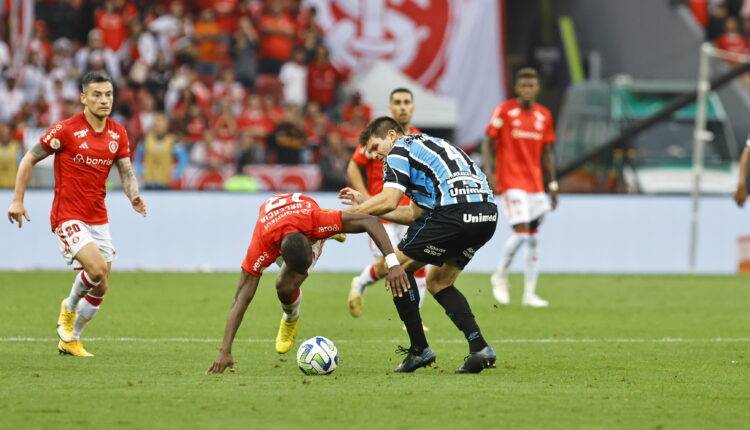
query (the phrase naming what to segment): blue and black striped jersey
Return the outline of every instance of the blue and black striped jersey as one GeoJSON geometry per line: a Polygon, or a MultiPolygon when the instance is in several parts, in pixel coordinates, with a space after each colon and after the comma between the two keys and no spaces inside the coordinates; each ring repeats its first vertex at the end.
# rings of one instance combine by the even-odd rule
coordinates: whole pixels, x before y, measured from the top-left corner
{"type": "Polygon", "coordinates": [[[384,164],[384,187],[392,187],[402,190],[419,206],[426,209],[435,209],[440,207],[463,203],[494,202],[493,193],[483,172],[463,150],[442,139],[423,134],[405,136],[396,141],[384,164]]]}

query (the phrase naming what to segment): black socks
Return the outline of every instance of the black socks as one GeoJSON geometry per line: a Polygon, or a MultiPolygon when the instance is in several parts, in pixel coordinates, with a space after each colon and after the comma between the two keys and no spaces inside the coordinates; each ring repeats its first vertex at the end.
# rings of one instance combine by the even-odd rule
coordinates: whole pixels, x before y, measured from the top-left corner
{"type": "Polygon", "coordinates": [[[455,286],[451,285],[434,295],[434,297],[444,309],[449,318],[453,321],[457,328],[463,332],[469,344],[469,348],[470,352],[477,352],[488,345],[482,336],[468,302],[464,296],[455,286]]]}
{"type": "Polygon", "coordinates": [[[414,354],[420,354],[428,345],[423,329],[421,318],[419,311],[419,292],[412,272],[407,272],[407,276],[410,284],[410,289],[406,291],[402,297],[393,297],[393,301],[400,317],[406,328],[411,344],[410,351],[414,354]]]}

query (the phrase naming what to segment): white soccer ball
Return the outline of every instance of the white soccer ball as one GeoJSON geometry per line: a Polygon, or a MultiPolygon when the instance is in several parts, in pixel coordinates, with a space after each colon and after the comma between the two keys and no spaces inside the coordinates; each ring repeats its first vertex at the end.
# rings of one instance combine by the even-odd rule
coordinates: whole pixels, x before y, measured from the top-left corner
{"type": "Polygon", "coordinates": [[[308,375],[322,375],[332,373],[337,367],[339,363],[339,358],[337,349],[334,343],[325,337],[317,336],[307,340],[300,345],[297,354],[297,363],[301,371],[308,375]]]}

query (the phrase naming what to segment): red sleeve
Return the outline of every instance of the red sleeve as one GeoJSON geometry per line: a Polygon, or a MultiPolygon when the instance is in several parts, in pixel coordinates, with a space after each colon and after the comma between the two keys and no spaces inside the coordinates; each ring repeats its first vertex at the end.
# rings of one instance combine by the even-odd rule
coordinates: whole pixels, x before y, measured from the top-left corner
{"type": "Polygon", "coordinates": [[[51,154],[60,152],[63,148],[64,137],[64,133],[62,130],[63,127],[61,122],[58,122],[48,129],[40,138],[39,142],[47,153],[51,154]]]}
{"type": "Polygon", "coordinates": [[[362,167],[365,167],[369,162],[369,161],[365,155],[362,146],[357,146],[351,158],[354,163],[362,167]]]}
{"type": "Polygon", "coordinates": [[[554,125],[554,120],[551,114],[548,112],[546,113],[547,119],[547,126],[544,135],[544,144],[554,144],[556,137],[554,125]]]}
{"type": "Polygon", "coordinates": [[[115,157],[116,160],[121,158],[130,157],[130,148],[129,139],[126,131],[124,127],[120,127],[119,133],[120,133],[119,145],[117,153],[115,157]]]}
{"type": "Polygon", "coordinates": [[[261,239],[259,231],[259,225],[257,225],[250,244],[247,249],[246,255],[243,260],[241,266],[243,270],[254,276],[261,276],[264,269],[274,262],[280,254],[279,249],[269,249],[266,247],[261,239]]]}
{"type": "Polygon", "coordinates": [[[491,136],[489,137],[497,138],[502,127],[504,123],[502,116],[503,112],[502,105],[496,106],[496,108],[492,115],[492,116],[486,129],[486,135],[491,136]]]}
{"type": "Polygon", "coordinates": [[[310,239],[325,239],[343,231],[342,211],[321,209],[313,211],[312,215],[313,225],[313,230],[310,239]]]}

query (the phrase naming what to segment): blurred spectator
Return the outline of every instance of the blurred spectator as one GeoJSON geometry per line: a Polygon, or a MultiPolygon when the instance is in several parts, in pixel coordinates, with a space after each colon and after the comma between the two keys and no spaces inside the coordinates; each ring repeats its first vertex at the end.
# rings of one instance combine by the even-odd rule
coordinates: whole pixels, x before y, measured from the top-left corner
{"type": "Polygon", "coordinates": [[[40,51],[31,51],[28,56],[26,63],[22,66],[18,75],[20,78],[18,84],[23,90],[26,101],[35,101],[41,95],[44,88],[44,83],[46,79],[46,69],[44,57],[40,51]]]}
{"type": "Polygon", "coordinates": [[[331,64],[328,57],[328,49],[322,45],[317,45],[315,52],[315,60],[308,66],[308,75],[307,86],[308,100],[317,102],[324,110],[328,111],[334,105],[337,86],[340,78],[339,74],[331,64]]]}
{"type": "Polygon", "coordinates": [[[307,98],[307,67],[305,64],[304,53],[302,49],[296,48],[293,53],[292,58],[282,66],[279,74],[279,78],[283,85],[283,99],[285,103],[292,103],[301,106],[305,105],[307,98]]]}
{"type": "Polygon", "coordinates": [[[337,191],[347,186],[347,177],[346,173],[349,161],[351,157],[351,152],[346,146],[339,133],[334,131],[327,135],[326,144],[318,163],[323,176],[322,185],[322,190],[327,191],[337,191]]]}
{"type": "Polygon", "coordinates": [[[0,188],[14,188],[18,163],[22,155],[23,147],[20,142],[12,138],[10,126],[4,123],[0,123],[0,188]]]}
{"type": "Polygon", "coordinates": [[[243,87],[239,82],[235,81],[234,72],[231,68],[225,68],[221,74],[221,79],[215,82],[213,86],[212,93],[214,100],[228,100],[231,104],[232,112],[236,114],[240,112],[242,103],[245,98],[245,91],[243,87]]]}
{"type": "Polygon", "coordinates": [[[95,18],[96,28],[100,30],[103,36],[103,43],[104,47],[114,52],[118,51],[128,36],[128,30],[125,17],[115,10],[115,0],[106,0],[102,9],[98,9],[95,13],[95,18]]]}
{"type": "Polygon", "coordinates": [[[239,28],[236,34],[233,49],[234,67],[236,79],[247,88],[252,87],[254,83],[258,70],[257,58],[258,46],[258,36],[250,19],[246,17],[242,17],[239,22],[239,28]]]}
{"type": "Polygon", "coordinates": [[[221,33],[221,29],[216,21],[214,10],[209,8],[200,12],[199,19],[194,26],[194,37],[196,44],[197,57],[198,63],[196,68],[199,73],[214,76],[218,73],[219,53],[219,46],[221,33]]]}
{"type": "Polygon", "coordinates": [[[231,101],[228,99],[224,98],[218,100],[219,106],[219,111],[214,121],[213,128],[218,138],[224,141],[232,140],[236,134],[237,130],[237,125],[236,116],[233,111],[231,101]]]}
{"type": "Polygon", "coordinates": [[[75,0],[64,0],[60,1],[48,2],[42,7],[37,7],[36,12],[38,17],[46,22],[50,33],[50,39],[55,40],[62,38],[83,42],[84,40],[81,36],[85,36],[86,29],[82,27],[81,19],[80,2],[75,0]]]}
{"type": "Polygon", "coordinates": [[[18,87],[16,81],[15,76],[8,74],[5,80],[5,86],[0,87],[0,100],[3,100],[0,104],[0,121],[7,122],[12,120],[21,110],[25,102],[25,95],[21,88],[18,87]]]}
{"type": "Polygon", "coordinates": [[[237,174],[242,174],[244,167],[248,165],[259,164],[265,163],[265,148],[258,138],[248,131],[241,133],[240,137],[236,171],[237,174]]]}
{"type": "Polygon", "coordinates": [[[0,72],[4,72],[8,68],[10,67],[11,63],[11,59],[9,47],[7,43],[0,37],[0,72]]]}
{"type": "Polygon", "coordinates": [[[321,110],[319,105],[315,102],[309,102],[306,107],[305,124],[305,134],[309,144],[321,146],[325,137],[332,127],[331,121],[328,118],[321,110]]]}
{"type": "Polygon", "coordinates": [[[142,176],[146,188],[155,189],[166,189],[175,181],[179,179],[188,162],[188,155],[184,148],[177,141],[177,137],[169,131],[169,121],[163,113],[155,114],[153,130],[147,133],[138,148],[135,155],[136,168],[142,176]]]}
{"type": "Polygon", "coordinates": [[[246,131],[261,142],[265,144],[267,141],[267,136],[274,130],[275,126],[274,122],[269,119],[263,107],[261,97],[256,94],[252,94],[247,99],[246,106],[238,117],[237,122],[238,128],[242,131],[246,131]]]}
{"type": "Polygon", "coordinates": [[[190,160],[194,165],[211,169],[220,169],[223,164],[230,162],[234,160],[233,147],[229,147],[223,142],[217,138],[214,132],[210,129],[206,129],[203,134],[202,138],[192,147],[190,154],[190,160]]]}
{"type": "Polygon", "coordinates": [[[156,35],[160,50],[168,56],[167,61],[171,63],[172,57],[173,49],[179,39],[192,34],[192,25],[187,19],[182,1],[176,0],[169,3],[169,12],[157,17],[148,24],[148,29],[156,35]]]}
{"type": "Polygon", "coordinates": [[[709,6],[709,14],[710,12],[708,23],[706,27],[706,36],[707,40],[712,41],[721,35],[724,31],[725,26],[724,22],[729,15],[729,10],[726,4],[722,2],[718,3],[714,3],[709,6]]]}
{"type": "Polygon", "coordinates": [[[167,63],[167,58],[163,52],[159,52],[157,56],[155,64],[149,71],[147,79],[145,84],[147,89],[156,99],[158,105],[163,108],[167,89],[172,72],[167,63]]]}
{"type": "Polygon", "coordinates": [[[372,108],[362,100],[362,95],[358,92],[354,92],[349,101],[342,109],[342,119],[346,121],[351,121],[369,123],[372,118],[372,108]]]}
{"type": "Polygon", "coordinates": [[[287,105],[284,110],[284,119],[276,128],[273,135],[273,146],[275,154],[275,160],[276,164],[296,165],[302,163],[302,154],[305,147],[305,137],[301,125],[301,120],[298,107],[294,105],[287,105]]]}
{"type": "Polygon", "coordinates": [[[294,22],[291,18],[284,10],[285,4],[280,1],[274,1],[269,4],[270,12],[262,16],[259,23],[260,41],[260,73],[278,74],[282,64],[290,58],[293,50],[295,34],[295,27],[294,22]]]}
{"type": "Polygon", "coordinates": [[[146,134],[150,133],[153,127],[156,116],[157,116],[155,100],[153,96],[145,92],[141,92],[139,96],[138,95],[139,104],[136,108],[136,110],[126,125],[128,133],[132,143],[140,141],[146,134]]]}
{"type": "Polygon", "coordinates": [[[750,52],[750,43],[747,38],[738,32],[738,20],[734,17],[731,16],[726,18],[725,22],[724,33],[722,34],[716,39],[715,44],[719,49],[741,54],[746,54],[750,52]]]}
{"type": "Polygon", "coordinates": [[[87,45],[77,51],[75,58],[78,71],[82,74],[89,70],[92,60],[95,62],[103,62],[105,68],[115,82],[119,82],[121,74],[117,55],[112,51],[104,47],[102,31],[99,29],[92,29],[88,34],[88,40],[87,45]]]}
{"type": "Polygon", "coordinates": [[[186,133],[188,142],[193,143],[198,142],[203,137],[205,132],[208,128],[207,122],[198,106],[192,103],[187,109],[186,125],[184,129],[186,133]]]}

